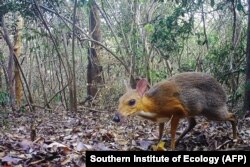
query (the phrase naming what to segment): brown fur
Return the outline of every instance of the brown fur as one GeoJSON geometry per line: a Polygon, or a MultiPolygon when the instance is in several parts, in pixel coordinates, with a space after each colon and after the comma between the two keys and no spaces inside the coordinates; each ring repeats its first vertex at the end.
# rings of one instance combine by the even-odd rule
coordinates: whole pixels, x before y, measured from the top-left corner
{"type": "MultiPolygon", "coordinates": [[[[213,78],[207,74],[194,72],[186,72],[172,77],[165,81],[161,82],[157,84],[151,88],[142,96],[139,95],[137,90],[129,89],[127,91],[120,99],[118,109],[121,115],[128,116],[128,115],[137,114],[142,117],[150,120],[156,122],[160,123],[160,140],[162,136],[164,121],[171,118],[171,134],[172,138],[171,143],[171,147],[174,151],[176,142],[178,143],[180,139],[184,137],[196,124],[194,116],[198,115],[202,115],[206,117],[211,120],[222,121],[229,121],[232,123],[233,133],[233,137],[237,139],[236,126],[236,119],[234,114],[229,112],[226,106],[226,95],[220,84],[213,78]],[[176,130],[178,126],[179,120],[184,117],[188,117],[189,125],[187,129],[183,133],[175,143],[175,136],[176,130]],[[136,99],[136,104],[132,106],[128,105],[130,99],[136,99]]],[[[140,90],[140,86],[136,89],[140,90]]]]}

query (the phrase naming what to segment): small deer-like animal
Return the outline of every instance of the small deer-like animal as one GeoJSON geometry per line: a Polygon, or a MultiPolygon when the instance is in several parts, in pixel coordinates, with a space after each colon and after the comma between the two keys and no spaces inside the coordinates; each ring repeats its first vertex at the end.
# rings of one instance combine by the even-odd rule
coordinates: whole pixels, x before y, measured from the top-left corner
{"type": "Polygon", "coordinates": [[[137,84],[136,89],[132,89],[126,85],[127,91],[119,100],[118,112],[114,115],[113,121],[119,122],[122,116],[137,115],[146,119],[159,123],[159,141],[161,140],[164,128],[164,123],[170,120],[171,130],[171,149],[174,150],[176,145],[196,124],[195,117],[200,115],[204,116],[210,120],[221,121],[231,121],[233,133],[233,138],[237,139],[237,127],[236,129],[237,120],[234,114],[228,111],[226,104],[226,95],[222,87],[214,78],[207,74],[196,72],[186,72],[174,76],[166,80],[155,85],[148,90],[148,83],[146,79],[141,79],[137,84]],[[176,141],[175,137],[177,128],[181,118],[187,118],[189,125],[179,137],[176,141]]]}

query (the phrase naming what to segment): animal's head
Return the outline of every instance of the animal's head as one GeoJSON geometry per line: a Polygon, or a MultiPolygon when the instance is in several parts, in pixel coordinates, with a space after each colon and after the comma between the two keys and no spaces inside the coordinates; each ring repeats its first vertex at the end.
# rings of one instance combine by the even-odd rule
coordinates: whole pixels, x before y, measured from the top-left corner
{"type": "Polygon", "coordinates": [[[136,113],[137,112],[142,110],[142,98],[146,91],[147,91],[148,85],[149,85],[147,80],[146,79],[142,79],[137,82],[136,89],[132,89],[125,81],[126,91],[126,92],[124,95],[120,97],[119,102],[118,111],[115,115],[113,119],[113,121],[117,122],[121,122],[120,121],[123,116],[128,116],[136,113]]]}

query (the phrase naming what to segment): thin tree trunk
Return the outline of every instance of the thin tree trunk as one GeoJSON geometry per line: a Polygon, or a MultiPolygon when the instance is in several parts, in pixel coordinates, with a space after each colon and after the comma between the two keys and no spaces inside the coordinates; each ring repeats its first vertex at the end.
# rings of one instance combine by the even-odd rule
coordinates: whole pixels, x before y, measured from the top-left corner
{"type": "MultiPolygon", "coordinates": [[[[100,49],[101,47],[97,44],[93,42],[92,41],[91,46],[89,49],[87,72],[87,92],[88,96],[91,99],[95,97],[96,97],[98,90],[98,85],[103,84],[102,71],[102,67],[100,64],[100,49]]],[[[101,41],[100,22],[100,18],[99,16],[97,7],[94,0],[91,3],[90,8],[89,23],[91,35],[93,39],[100,42],[101,41]]]]}
{"type": "MultiPolygon", "coordinates": [[[[63,38],[63,42],[65,57],[66,62],[68,69],[69,72],[67,73],[69,74],[68,77],[68,84],[71,85],[69,82],[73,81],[72,80],[71,77],[72,79],[72,72],[69,60],[69,54],[67,48],[67,43],[66,34],[64,33],[62,34],[63,38]]],[[[71,86],[68,87],[69,91],[69,103],[68,103],[66,98],[65,97],[66,108],[67,110],[71,110],[71,105],[69,104],[73,104],[73,91],[71,86]]],[[[60,69],[60,70],[62,81],[62,86],[64,82],[63,83],[63,78],[61,67],[60,69]]],[[[62,66],[62,64],[60,61],[60,67],[62,66]]],[[[65,92],[64,93],[65,95],[65,92]]]]}
{"type": "MultiPolygon", "coordinates": [[[[3,59],[0,59],[0,64],[2,68],[2,71],[4,75],[5,79],[5,84],[7,88],[8,91],[9,89],[8,80],[7,67],[6,68],[5,63],[3,59]]],[[[1,51],[0,53],[1,55],[1,51]]]]}
{"type": "Polygon", "coordinates": [[[75,0],[74,3],[74,9],[73,18],[74,16],[73,23],[73,30],[72,47],[72,64],[73,62],[72,67],[72,83],[71,81],[70,85],[72,89],[72,90],[73,95],[72,93],[73,100],[72,98],[71,108],[73,112],[77,112],[77,101],[76,86],[75,67],[75,51],[74,53],[75,49],[75,35],[76,27],[75,29],[76,21],[76,12],[77,4],[77,0],[75,0]]]}
{"type": "Polygon", "coordinates": [[[231,51],[229,56],[230,60],[230,69],[229,69],[231,73],[229,76],[230,77],[229,80],[231,85],[232,99],[232,107],[234,107],[236,101],[235,100],[235,95],[237,88],[237,74],[232,71],[234,71],[236,67],[235,68],[235,63],[236,59],[235,56],[237,56],[236,52],[238,41],[239,38],[240,40],[241,30],[240,16],[241,15],[237,14],[236,3],[238,3],[234,0],[232,2],[233,24],[232,26],[233,30],[233,34],[232,39],[231,51]]]}
{"type": "Polygon", "coordinates": [[[7,73],[8,73],[8,83],[10,98],[10,103],[13,110],[15,110],[16,109],[15,102],[14,86],[13,81],[13,71],[14,61],[13,57],[14,53],[14,48],[10,38],[9,35],[7,28],[5,25],[4,18],[5,17],[1,16],[0,20],[0,24],[1,23],[3,24],[1,25],[3,30],[3,37],[5,40],[8,46],[9,50],[9,57],[7,73]]]}
{"type": "MultiPolygon", "coordinates": [[[[55,72],[56,79],[58,84],[58,89],[61,90],[61,86],[63,86],[62,81],[61,83],[60,76],[61,76],[60,71],[56,69],[55,72]]],[[[60,100],[63,106],[66,108],[66,104],[64,104],[63,98],[64,100],[63,93],[65,92],[65,88],[63,91],[59,93],[60,95],[60,100]]]]}
{"type": "Polygon", "coordinates": [[[131,24],[131,38],[132,38],[130,42],[131,47],[131,58],[130,75],[130,82],[131,88],[135,88],[136,86],[136,81],[134,76],[135,76],[140,72],[136,71],[136,60],[137,52],[136,54],[137,46],[137,37],[136,37],[138,25],[139,23],[137,16],[138,16],[138,0],[134,0],[132,6],[133,4],[133,24],[131,24]]]}
{"type": "Polygon", "coordinates": [[[42,77],[40,66],[40,62],[38,58],[38,54],[36,50],[35,56],[38,68],[39,75],[41,82],[42,91],[43,91],[44,104],[44,108],[45,107],[51,108],[48,106],[50,105],[46,106],[45,105],[49,104],[48,103],[47,96],[45,89],[44,82],[43,78],[42,77]]]}
{"type": "Polygon", "coordinates": [[[206,45],[208,51],[209,47],[208,40],[207,36],[206,27],[205,17],[204,8],[202,4],[202,16],[203,28],[203,32],[205,37],[205,41],[204,41],[206,45]]]}
{"type": "MultiPolygon", "coordinates": [[[[0,85],[0,90],[2,90],[2,78],[3,74],[2,76],[4,70],[3,69],[3,68],[0,68],[0,85]]],[[[0,51],[0,60],[4,59],[3,58],[3,53],[1,49],[0,51]]],[[[2,66],[2,64],[0,61],[0,67],[2,66]]]]}
{"type": "MultiPolygon", "coordinates": [[[[34,56],[31,56],[31,54],[33,53],[29,52],[29,68],[28,81],[28,85],[32,85],[32,76],[33,68],[34,56]]],[[[29,99],[29,101],[33,101],[33,99],[31,95],[31,92],[28,97],[29,99]]],[[[31,86],[30,88],[31,90],[29,91],[33,92],[33,90],[31,86]]]]}
{"type": "Polygon", "coordinates": [[[247,38],[247,42],[246,59],[247,63],[246,68],[246,81],[245,92],[244,107],[245,111],[250,111],[250,0],[248,0],[248,21],[247,38]]]}

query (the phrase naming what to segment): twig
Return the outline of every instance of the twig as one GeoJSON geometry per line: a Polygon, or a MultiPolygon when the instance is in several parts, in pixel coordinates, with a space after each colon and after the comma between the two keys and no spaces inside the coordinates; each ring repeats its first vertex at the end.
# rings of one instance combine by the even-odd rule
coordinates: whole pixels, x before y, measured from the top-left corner
{"type": "Polygon", "coordinates": [[[83,106],[79,106],[79,108],[82,108],[90,111],[101,112],[107,112],[105,111],[101,110],[103,111],[95,109],[83,106]]]}
{"type": "Polygon", "coordinates": [[[233,140],[228,140],[226,141],[217,147],[216,150],[218,150],[223,146],[231,142],[233,140]]]}
{"type": "Polygon", "coordinates": [[[56,93],[55,94],[55,95],[51,97],[45,106],[49,105],[52,100],[61,92],[66,88],[67,88],[69,84],[66,84],[63,88],[56,93]]]}

